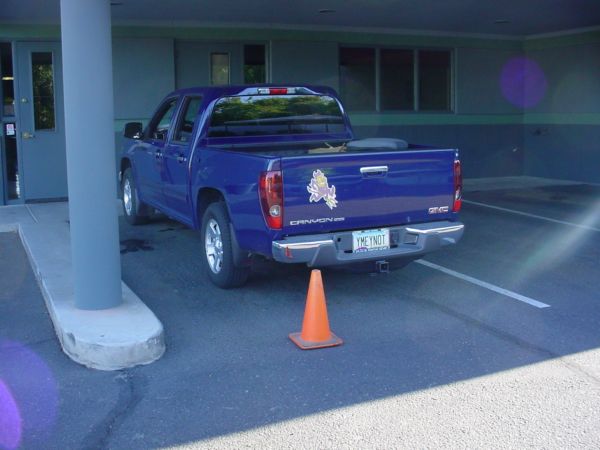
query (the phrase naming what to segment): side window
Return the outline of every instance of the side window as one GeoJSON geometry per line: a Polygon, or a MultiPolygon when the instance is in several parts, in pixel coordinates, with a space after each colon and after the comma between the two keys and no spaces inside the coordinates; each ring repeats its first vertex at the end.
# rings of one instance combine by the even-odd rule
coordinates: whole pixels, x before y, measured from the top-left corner
{"type": "Polygon", "coordinates": [[[166,139],[177,103],[177,97],[165,103],[161,109],[153,119],[150,126],[148,135],[151,139],[162,140],[166,140],[166,139]]]}
{"type": "Polygon", "coordinates": [[[228,85],[230,82],[230,57],[229,53],[211,53],[211,85],[228,85]]]}
{"type": "Polygon", "coordinates": [[[186,143],[191,141],[194,124],[199,112],[202,99],[201,97],[188,97],[186,99],[182,114],[180,116],[174,136],[173,140],[186,143]]]}

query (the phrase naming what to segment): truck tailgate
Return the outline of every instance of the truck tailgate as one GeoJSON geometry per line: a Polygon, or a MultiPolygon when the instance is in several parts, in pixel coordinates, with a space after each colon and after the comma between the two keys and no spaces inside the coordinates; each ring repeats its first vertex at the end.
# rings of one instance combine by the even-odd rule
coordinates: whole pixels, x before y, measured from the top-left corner
{"type": "Polygon", "coordinates": [[[283,233],[293,235],[355,229],[363,229],[447,219],[451,217],[454,191],[453,168],[456,150],[420,149],[416,150],[385,152],[370,152],[283,157],[281,161],[284,190],[284,214],[283,233]]]}

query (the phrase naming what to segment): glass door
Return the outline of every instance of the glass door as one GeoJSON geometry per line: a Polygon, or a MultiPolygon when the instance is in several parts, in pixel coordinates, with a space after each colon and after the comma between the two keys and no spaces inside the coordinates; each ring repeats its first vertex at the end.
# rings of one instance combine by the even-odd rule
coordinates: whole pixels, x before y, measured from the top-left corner
{"type": "Polygon", "coordinates": [[[16,135],[22,169],[20,174],[21,198],[27,201],[40,200],[63,199],[67,197],[67,184],[62,83],[62,67],[60,42],[19,42],[16,44],[18,87],[17,103],[19,126],[16,135]]]}
{"type": "Polygon", "coordinates": [[[0,112],[0,166],[2,170],[0,172],[0,205],[4,203],[17,203],[21,201],[21,196],[18,155],[17,150],[16,127],[14,92],[14,77],[12,43],[3,41],[0,45],[0,103],[1,107],[0,112]]]}

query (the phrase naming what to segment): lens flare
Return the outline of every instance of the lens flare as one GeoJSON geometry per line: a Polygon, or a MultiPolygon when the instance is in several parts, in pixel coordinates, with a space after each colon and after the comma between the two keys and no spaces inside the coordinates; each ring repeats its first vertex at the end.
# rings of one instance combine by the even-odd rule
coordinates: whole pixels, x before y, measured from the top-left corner
{"type": "Polygon", "coordinates": [[[0,339],[0,448],[12,449],[18,447],[23,441],[35,447],[42,448],[54,428],[58,410],[58,387],[52,372],[43,359],[30,349],[17,342],[0,339]]]}
{"type": "Polygon", "coordinates": [[[536,61],[526,57],[513,57],[503,67],[500,77],[500,85],[503,96],[511,103],[518,107],[527,109],[537,105],[545,96],[548,84],[543,70],[536,61]]]}
{"type": "MultiPolygon", "coordinates": [[[[580,251],[581,246],[585,245],[586,240],[591,232],[596,233],[581,227],[565,227],[553,232],[550,236],[540,237],[541,244],[525,259],[523,266],[518,275],[514,280],[515,284],[522,286],[526,285],[529,280],[566,261],[572,256],[580,251]]],[[[577,223],[585,227],[596,227],[600,219],[600,201],[595,201],[581,216],[571,219],[572,222],[577,223]]]]}
{"type": "Polygon", "coordinates": [[[15,449],[20,446],[22,430],[22,422],[19,410],[16,402],[8,386],[0,378],[0,448],[11,450],[15,449]]]}

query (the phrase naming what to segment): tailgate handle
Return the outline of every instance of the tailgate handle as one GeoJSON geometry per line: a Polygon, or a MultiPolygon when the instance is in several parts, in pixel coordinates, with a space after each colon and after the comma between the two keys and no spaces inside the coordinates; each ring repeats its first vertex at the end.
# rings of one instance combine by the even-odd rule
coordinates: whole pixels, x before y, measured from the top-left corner
{"type": "Polygon", "coordinates": [[[366,175],[364,176],[375,175],[379,175],[377,174],[385,175],[388,171],[388,166],[372,166],[368,167],[361,167],[360,170],[361,174],[366,175]]]}

